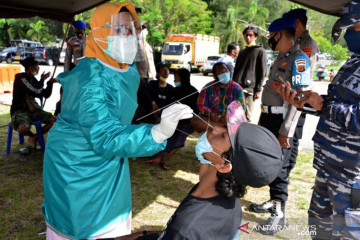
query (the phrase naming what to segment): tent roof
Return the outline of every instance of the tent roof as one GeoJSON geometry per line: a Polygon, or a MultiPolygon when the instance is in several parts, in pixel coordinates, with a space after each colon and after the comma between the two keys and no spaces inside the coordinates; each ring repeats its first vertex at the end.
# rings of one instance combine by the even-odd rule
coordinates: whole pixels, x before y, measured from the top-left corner
{"type": "Polygon", "coordinates": [[[292,2],[297,3],[304,6],[320,12],[323,13],[336,16],[341,16],[342,14],[342,8],[344,4],[350,1],[351,0],[289,0],[292,2]]]}
{"type": "Polygon", "coordinates": [[[0,18],[24,18],[38,16],[49,19],[56,20],[62,22],[72,22],[74,15],[78,14],[95,7],[99,5],[109,1],[110,0],[60,0],[56,1],[42,0],[0,0],[0,18]]]}
{"type": "MultiPolygon", "coordinates": [[[[0,0],[0,18],[24,18],[37,16],[62,22],[72,22],[74,15],[78,14],[109,1],[110,0],[61,0],[57,1],[41,0],[0,0]]],[[[350,0],[288,0],[293,2],[326,14],[337,16],[341,15],[342,6],[350,0]]]]}

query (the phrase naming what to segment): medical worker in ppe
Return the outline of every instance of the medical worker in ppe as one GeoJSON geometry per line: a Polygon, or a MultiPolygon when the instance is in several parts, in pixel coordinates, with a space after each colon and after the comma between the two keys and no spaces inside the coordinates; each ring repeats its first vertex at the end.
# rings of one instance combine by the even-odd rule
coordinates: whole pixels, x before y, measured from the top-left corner
{"type": "Polygon", "coordinates": [[[71,71],[60,74],[57,79],[64,89],[61,113],[48,136],[44,161],[43,183],[44,187],[44,202],[42,207],[47,225],[47,239],[92,239],[113,238],[131,233],[131,193],[128,157],[151,156],[165,148],[167,139],[174,133],[179,120],[192,117],[192,110],[185,105],[175,104],[163,110],[161,122],[157,125],[129,125],[137,106],[136,95],[140,79],[134,60],[138,49],[137,35],[140,24],[134,6],[130,3],[108,3],[96,8],[90,22],[92,32],[87,39],[84,59],[71,71]]]}

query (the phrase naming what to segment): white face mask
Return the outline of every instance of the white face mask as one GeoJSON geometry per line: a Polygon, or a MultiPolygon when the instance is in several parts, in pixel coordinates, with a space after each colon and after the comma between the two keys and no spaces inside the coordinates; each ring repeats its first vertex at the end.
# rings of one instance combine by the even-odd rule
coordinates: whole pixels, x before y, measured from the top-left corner
{"type": "Polygon", "coordinates": [[[105,51],[110,57],[114,59],[120,63],[132,64],[133,63],[138,50],[137,40],[135,36],[131,35],[130,35],[126,37],[118,36],[109,36],[107,37],[108,41],[108,46],[106,50],[105,51]]]}

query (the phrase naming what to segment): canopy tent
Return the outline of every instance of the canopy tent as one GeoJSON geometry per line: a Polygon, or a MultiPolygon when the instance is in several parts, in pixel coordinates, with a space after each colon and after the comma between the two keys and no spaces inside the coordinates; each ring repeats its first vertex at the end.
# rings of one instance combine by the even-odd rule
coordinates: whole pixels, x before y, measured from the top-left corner
{"type": "Polygon", "coordinates": [[[37,16],[62,22],[71,22],[76,14],[78,14],[102,4],[110,0],[61,0],[57,1],[41,0],[0,0],[0,18],[25,18],[37,16]]]}
{"type": "MultiPolygon", "coordinates": [[[[75,15],[83,12],[109,1],[110,0],[62,0],[58,1],[40,0],[0,0],[0,18],[24,18],[37,16],[62,22],[71,22],[74,16],[75,15]]],[[[326,14],[337,16],[341,15],[342,6],[350,0],[289,0],[289,1],[300,4],[304,6],[326,14]]]]}
{"type": "Polygon", "coordinates": [[[312,9],[329,15],[340,16],[342,15],[342,7],[343,7],[345,3],[349,2],[351,0],[289,0],[292,2],[297,3],[304,6],[312,9]]]}

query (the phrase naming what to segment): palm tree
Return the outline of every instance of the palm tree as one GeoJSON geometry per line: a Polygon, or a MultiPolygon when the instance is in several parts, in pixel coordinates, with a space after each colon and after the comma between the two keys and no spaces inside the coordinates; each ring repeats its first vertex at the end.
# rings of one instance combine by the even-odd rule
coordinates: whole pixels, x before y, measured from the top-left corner
{"type": "Polygon", "coordinates": [[[241,21],[237,21],[242,28],[247,27],[244,25],[251,25],[256,26],[261,30],[263,30],[263,32],[268,32],[264,29],[266,29],[266,20],[269,16],[269,11],[268,9],[263,7],[259,7],[257,1],[253,0],[255,1],[252,1],[249,8],[243,7],[242,7],[238,9],[239,19],[241,21]]]}
{"type": "Polygon", "coordinates": [[[45,39],[47,35],[49,30],[46,26],[42,26],[46,23],[43,22],[45,21],[39,20],[35,23],[30,23],[30,28],[27,32],[27,37],[28,35],[31,40],[35,40],[40,42],[44,37],[45,39]]]}
{"type": "Polygon", "coordinates": [[[6,19],[7,23],[9,26],[8,30],[9,38],[12,39],[22,39],[26,38],[26,31],[27,25],[26,27],[25,22],[18,19],[6,19]]]}

